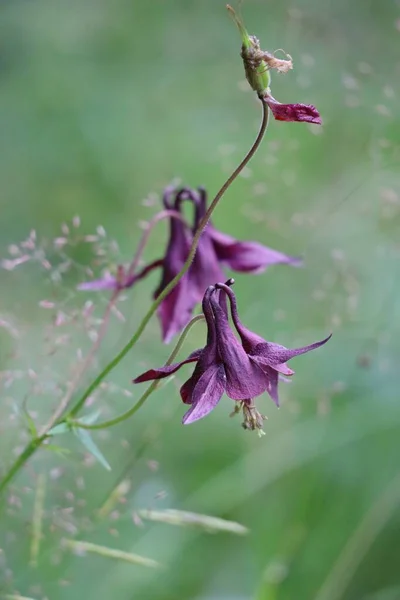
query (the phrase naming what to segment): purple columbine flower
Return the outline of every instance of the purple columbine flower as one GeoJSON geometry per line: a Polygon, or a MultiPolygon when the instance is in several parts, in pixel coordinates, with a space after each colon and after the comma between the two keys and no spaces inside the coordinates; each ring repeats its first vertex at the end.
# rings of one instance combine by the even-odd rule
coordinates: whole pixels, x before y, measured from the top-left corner
{"type": "Polygon", "coordinates": [[[268,342],[242,325],[238,317],[235,294],[226,284],[218,284],[209,286],[204,296],[202,306],[208,329],[206,347],[192,353],[187,359],[169,366],[149,370],[136,378],[134,383],[164,378],[175,372],[187,363],[197,362],[191,377],[182,386],[180,392],[183,402],[192,405],[183,418],[183,424],[189,424],[204,417],[212,411],[225,393],[236,402],[234,413],[243,410],[245,428],[261,431],[264,418],[254,406],[253,399],[266,391],[278,406],[279,404],[277,387],[279,374],[290,375],[294,373],[285,363],[292,358],[317,348],[327,342],[330,337],[305,347],[290,350],[282,346],[268,342]],[[230,301],[232,319],[241,339],[242,343],[238,341],[229,324],[227,312],[224,306],[224,297],[218,298],[220,294],[227,294],[230,301]]]}
{"type": "MultiPolygon", "coordinates": [[[[241,242],[219,231],[209,222],[200,239],[193,263],[188,271],[168,296],[163,300],[158,312],[161,322],[164,341],[168,342],[175,334],[180,332],[190,319],[196,304],[201,303],[205,289],[214,282],[224,278],[222,267],[227,266],[238,272],[261,273],[270,265],[280,263],[295,266],[301,265],[301,259],[289,256],[258,243],[249,241],[241,242]]],[[[171,232],[164,263],[162,280],[154,295],[155,299],[181,269],[189,252],[188,241],[188,232],[183,223],[175,220],[174,228],[171,232]]],[[[206,213],[207,207],[207,193],[202,187],[197,190],[184,189],[177,193],[173,209],[180,212],[182,199],[189,199],[194,205],[194,221],[192,229],[193,237],[206,213]]]]}
{"type": "MultiPolygon", "coordinates": [[[[238,272],[251,273],[261,273],[270,265],[281,263],[296,266],[301,265],[301,260],[272,249],[256,242],[248,241],[241,242],[221,232],[209,222],[200,239],[194,260],[188,271],[161,303],[158,309],[158,314],[161,324],[163,341],[169,342],[175,334],[179,333],[189,321],[196,305],[201,302],[205,291],[212,282],[224,280],[224,265],[238,272]]],[[[202,187],[197,190],[186,188],[178,190],[167,188],[164,193],[163,200],[165,209],[175,212],[180,218],[170,217],[169,222],[170,229],[168,241],[164,257],[151,263],[135,274],[125,273],[121,269],[116,278],[109,275],[101,279],[81,284],[78,289],[88,290],[109,289],[124,289],[130,287],[158,266],[162,269],[161,281],[154,293],[154,298],[158,297],[165,288],[181,270],[188,256],[193,237],[207,211],[207,193],[202,187]],[[192,228],[187,224],[183,216],[182,207],[184,201],[190,201],[194,208],[194,218],[192,228]]]]}

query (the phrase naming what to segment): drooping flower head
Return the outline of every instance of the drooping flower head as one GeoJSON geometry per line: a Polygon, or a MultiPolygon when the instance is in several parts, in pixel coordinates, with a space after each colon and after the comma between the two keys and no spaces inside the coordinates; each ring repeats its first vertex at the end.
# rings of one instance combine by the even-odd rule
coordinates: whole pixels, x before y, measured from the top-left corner
{"type": "MultiPolygon", "coordinates": [[[[269,266],[278,263],[298,266],[302,263],[299,258],[286,255],[256,242],[241,242],[221,232],[209,223],[201,235],[193,262],[188,271],[181,279],[178,284],[163,300],[158,310],[164,341],[168,342],[175,334],[180,332],[190,319],[196,305],[201,302],[206,289],[214,282],[224,279],[223,267],[226,266],[238,272],[261,273],[269,266]]],[[[155,299],[160,294],[181,269],[188,255],[190,245],[188,231],[180,221],[176,221],[171,231],[166,253],[164,259],[162,280],[154,295],[155,299]]],[[[196,190],[186,188],[177,192],[173,207],[175,211],[182,211],[182,199],[192,202],[194,209],[194,218],[191,230],[191,241],[206,214],[207,208],[207,193],[202,187],[196,190]]]]}
{"type": "Polygon", "coordinates": [[[164,378],[175,372],[187,363],[197,362],[191,377],[182,386],[180,392],[183,403],[190,404],[190,408],[183,417],[183,423],[188,424],[200,419],[210,413],[219,402],[224,393],[236,402],[234,413],[243,410],[245,428],[262,430],[263,416],[256,410],[253,399],[266,391],[278,406],[279,405],[278,390],[279,374],[290,376],[295,372],[287,366],[286,362],[298,355],[306,353],[319,347],[327,342],[331,336],[310,345],[295,349],[288,349],[283,346],[267,341],[243,326],[238,316],[235,294],[229,286],[234,282],[230,279],[229,285],[220,283],[208,287],[203,299],[202,306],[207,326],[207,341],[205,347],[192,353],[187,359],[175,364],[147,371],[135,379],[134,383],[164,378]],[[226,295],[229,299],[233,324],[240,338],[239,342],[229,322],[225,302],[226,295]]]}
{"type": "Polygon", "coordinates": [[[228,5],[226,6],[238,27],[241,37],[242,42],[241,55],[245,71],[246,79],[253,90],[257,92],[258,97],[269,106],[276,120],[285,121],[289,121],[306,122],[320,125],[322,121],[318,111],[315,106],[298,103],[292,104],[283,104],[277,101],[271,94],[270,85],[271,81],[270,70],[275,69],[279,72],[285,73],[293,68],[293,63],[290,55],[286,55],[286,59],[280,59],[270,52],[262,50],[259,41],[255,36],[249,35],[243,23],[238,17],[232,7],[228,5]]]}
{"type": "MultiPolygon", "coordinates": [[[[193,262],[187,272],[161,303],[157,312],[160,320],[163,340],[168,343],[173,336],[181,331],[189,321],[196,305],[202,301],[206,289],[214,282],[224,280],[223,266],[238,272],[258,274],[264,271],[268,266],[281,263],[296,266],[301,265],[301,260],[272,249],[257,242],[249,241],[241,242],[221,232],[210,223],[202,233],[193,262]]],[[[207,192],[202,188],[197,189],[183,188],[177,190],[170,187],[165,190],[163,197],[164,209],[170,212],[169,223],[169,235],[165,252],[163,257],[145,266],[137,273],[130,273],[121,268],[116,277],[109,275],[101,279],[81,284],[78,289],[88,290],[107,289],[125,289],[133,285],[156,268],[161,267],[161,280],[154,293],[154,298],[158,297],[181,270],[187,259],[194,236],[207,210],[207,192]],[[193,221],[190,225],[185,219],[183,208],[185,201],[193,205],[193,221]]]]}

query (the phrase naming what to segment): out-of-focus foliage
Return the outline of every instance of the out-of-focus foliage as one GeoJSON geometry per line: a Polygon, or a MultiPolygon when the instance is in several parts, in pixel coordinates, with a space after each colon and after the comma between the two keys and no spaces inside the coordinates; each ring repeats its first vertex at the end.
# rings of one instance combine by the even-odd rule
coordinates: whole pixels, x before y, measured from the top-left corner
{"type": "MultiPolygon", "coordinates": [[[[273,93],[280,101],[314,103],[323,115],[324,127],[271,122],[264,145],[242,177],[227,193],[214,218],[219,228],[241,239],[251,238],[305,259],[305,269],[274,268],[260,277],[238,276],[235,289],[244,323],[264,337],[292,347],[335,333],[327,347],[292,362],[297,374],[290,385],[282,384],[282,406],[279,412],[266,396],[256,403],[269,418],[263,439],[241,429],[238,420],[228,418],[233,403],[226,397],[209,418],[184,428],[179,423],[184,410],[177,391],[185,372],[158,390],[128,423],[92,437],[112,468],[110,472],[90,458],[74,436],[56,436],[59,452],[42,449],[28,464],[2,499],[0,533],[0,591],[50,599],[279,600],[397,600],[400,596],[398,555],[400,515],[399,451],[400,407],[398,388],[400,312],[399,63],[400,8],[397,2],[302,0],[296,3],[247,0],[242,7],[247,27],[271,50],[282,48],[294,58],[294,72],[273,76],[273,93]],[[139,511],[184,510],[236,522],[250,530],[246,537],[142,519],[139,511]],[[162,569],[124,562],[104,551],[86,552],[64,538],[144,557],[162,564],[162,569]]],[[[140,236],[139,223],[156,213],[161,188],[176,177],[189,186],[204,185],[212,194],[247,150],[257,130],[260,108],[244,80],[236,30],[220,1],[202,0],[105,1],[14,0],[1,2],[0,39],[0,233],[2,258],[13,258],[13,246],[35,229],[38,239],[63,236],[60,226],[79,214],[84,233],[94,232],[99,224],[120,245],[122,260],[129,260],[140,236]]],[[[84,268],[61,271],[62,287],[51,284],[39,258],[0,275],[0,369],[2,373],[0,412],[0,473],[4,473],[29,436],[26,408],[35,423],[44,424],[70,376],[69,366],[80,344],[84,354],[90,344],[77,323],[87,299],[103,305],[106,298],[73,291],[86,276],[84,268]],[[54,312],[42,299],[77,315],[55,331],[54,312]],[[55,337],[72,336],[67,350],[55,337]]],[[[154,319],[139,344],[112,376],[96,401],[104,418],[124,411],[142,391],[129,383],[143,368],[162,363],[168,355],[154,319]]],[[[155,275],[128,293],[124,304],[125,324],[114,317],[96,369],[112,358],[146,310],[157,279],[155,275]]],[[[155,258],[162,251],[165,227],[162,223],[145,253],[155,258]]],[[[85,264],[90,260],[88,244],[78,242],[71,250],[74,263],[85,264]]],[[[197,324],[188,347],[203,345],[204,329],[197,324]]],[[[115,264],[116,257],[107,251],[98,267],[115,264]]]]}

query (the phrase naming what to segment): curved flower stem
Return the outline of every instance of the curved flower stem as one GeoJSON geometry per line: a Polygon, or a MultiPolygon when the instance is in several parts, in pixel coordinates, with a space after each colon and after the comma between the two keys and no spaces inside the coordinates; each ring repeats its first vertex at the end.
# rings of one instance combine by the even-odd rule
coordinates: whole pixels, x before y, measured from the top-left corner
{"type": "Polygon", "coordinates": [[[43,435],[31,441],[17,458],[14,463],[6,474],[0,482],[0,494],[4,491],[7,486],[14,477],[24,465],[30,457],[34,454],[36,450],[45,440],[47,436],[43,435]]]}
{"type": "MultiPolygon", "coordinates": [[[[223,195],[244,168],[255,154],[262,141],[268,125],[268,106],[261,97],[262,109],[262,120],[258,134],[250,149],[242,160],[217,193],[202,220],[194,236],[187,260],[181,270],[152,304],[132,337],[117,355],[107,365],[88,387],[73,407],[67,417],[61,419],[60,423],[76,415],[84,405],[87,399],[105,378],[120,362],[140,338],[148,323],[160,304],[189,269],[194,258],[201,235],[208,223],[212,214],[223,195]]],[[[27,445],[0,482],[0,493],[2,492],[27,461],[42,444],[48,436],[44,434],[34,439],[27,445]]],[[[133,408],[135,412],[144,402],[153,390],[147,390],[144,395],[133,408]]],[[[126,413],[117,419],[127,418],[126,413]]]]}
{"type": "MultiPolygon", "coordinates": [[[[156,380],[152,382],[152,383],[135,404],[128,410],[126,412],[115,418],[105,422],[96,424],[85,424],[78,421],[74,421],[70,422],[71,426],[78,427],[85,429],[104,429],[119,424],[133,415],[143,404],[152,392],[156,390],[160,383],[160,381],[156,380]]],[[[194,317],[188,324],[183,331],[175,347],[166,362],[164,366],[168,366],[173,363],[182,346],[189,331],[196,322],[205,320],[204,319],[203,313],[194,317]]]]}
{"type": "Polygon", "coordinates": [[[222,196],[255,154],[261,143],[267,128],[268,122],[268,106],[261,98],[262,108],[262,119],[260,128],[257,136],[250,149],[242,160],[217,193],[200,223],[194,236],[187,260],[181,270],[154,301],[147,312],[133,336],[116,356],[110,362],[88,387],[80,398],[70,412],[70,416],[75,416],[80,410],[88,398],[109,373],[113,370],[138,341],[154,313],[165,298],[172,290],[189,269],[193,261],[200,238],[222,196]]]}

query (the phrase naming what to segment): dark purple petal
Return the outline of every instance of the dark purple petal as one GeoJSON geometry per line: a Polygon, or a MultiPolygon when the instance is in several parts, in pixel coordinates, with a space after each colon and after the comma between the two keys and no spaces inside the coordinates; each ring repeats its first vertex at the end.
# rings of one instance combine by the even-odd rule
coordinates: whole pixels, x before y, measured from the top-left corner
{"type": "MultiPolygon", "coordinates": [[[[212,228],[209,223],[201,235],[193,263],[190,269],[190,277],[193,284],[196,287],[201,299],[207,287],[216,283],[224,280],[224,275],[218,261],[214,246],[209,234],[212,228]]],[[[196,192],[193,198],[195,205],[195,210],[194,225],[192,231],[194,236],[207,210],[207,195],[204,189],[200,188],[196,192]]]]}
{"type": "Polygon", "coordinates": [[[219,264],[217,255],[212,242],[208,234],[208,227],[201,236],[194,259],[189,271],[189,277],[191,284],[196,291],[199,301],[201,300],[207,287],[219,281],[223,281],[225,278],[224,274],[219,264]]]}
{"type": "Polygon", "coordinates": [[[170,210],[174,208],[172,198],[174,195],[176,191],[176,187],[172,185],[171,185],[164,188],[163,195],[163,201],[164,207],[168,210],[170,210]]]}
{"type": "MultiPolygon", "coordinates": [[[[271,362],[268,358],[261,355],[249,355],[250,359],[255,363],[266,373],[271,367],[271,362]]],[[[273,369],[278,372],[284,375],[291,376],[296,372],[288,367],[286,363],[282,363],[280,364],[273,364],[273,369]]]]}
{"type": "Polygon", "coordinates": [[[243,348],[251,360],[261,369],[267,373],[270,366],[277,372],[290,376],[295,372],[284,363],[296,356],[313,350],[325,344],[331,337],[331,335],[323,340],[301,348],[293,349],[287,349],[286,347],[266,341],[255,333],[244,327],[239,318],[238,314],[235,294],[231,288],[223,284],[218,284],[218,288],[228,296],[230,301],[232,318],[242,342],[243,348]]]}
{"type": "Polygon", "coordinates": [[[179,219],[172,218],[169,220],[170,228],[170,234],[163,262],[163,271],[160,283],[154,294],[155,299],[159,295],[172,280],[182,268],[187,258],[192,240],[192,236],[190,231],[186,225],[179,219]]]}
{"type": "Polygon", "coordinates": [[[206,345],[202,352],[200,357],[191,376],[180,388],[180,393],[182,401],[186,404],[193,404],[193,392],[198,382],[205,372],[212,366],[218,364],[222,364],[217,362],[216,347],[215,345],[206,345]]]}
{"type": "MultiPolygon", "coordinates": [[[[207,211],[207,193],[205,189],[200,186],[196,192],[195,213],[193,232],[195,234],[202,220],[205,216],[207,211]]],[[[208,223],[207,228],[211,225],[208,223]]]]}
{"type": "Polygon", "coordinates": [[[217,299],[218,297],[218,302],[220,306],[224,312],[227,318],[228,318],[228,307],[226,294],[222,292],[218,291],[215,292],[217,299]]]}
{"type": "MultiPolygon", "coordinates": [[[[224,364],[227,379],[226,390],[228,396],[235,400],[242,400],[251,397],[253,398],[263,393],[265,389],[265,377],[263,372],[256,364],[252,363],[243,349],[236,339],[234,344],[233,339],[229,341],[229,345],[225,345],[225,341],[222,341],[220,352],[224,364]]],[[[227,340],[227,335],[224,339],[227,340]]]]}
{"type": "Polygon", "coordinates": [[[271,368],[267,369],[269,369],[264,372],[267,376],[267,383],[266,390],[269,395],[277,406],[279,407],[278,384],[279,377],[277,371],[271,368]]]}
{"type": "MultiPolygon", "coordinates": [[[[208,286],[224,278],[223,273],[219,265],[212,243],[204,232],[200,240],[194,260],[187,273],[163,301],[158,309],[158,313],[161,323],[163,339],[166,343],[189,322],[195,305],[201,301],[208,286]]],[[[188,256],[194,233],[183,223],[175,218],[170,220],[170,236],[163,264],[163,273],[161,281],[154,295],[155,299],[161,293],[182,268],[188,256]]],[[[175,194],[174,210],[180,211],[182,202],[188,199],[195,204],[195,224],[206,208],[199,209],[199,205],[204,203],[204,198],[200,203],[200,196],[197,191],[183,188],[175,194]]],[[[167,195],[164,199],[164,205],[171,205],[171,199],[167,195]]]]}
{"type": "Polygon", "coordinates": [[[261,344],[267,343],[262,337],[256,334],[245,327],[244,327],[239,318],[238,314],[236,298],[232,289],[224,284],[218,284],[218,286],[221,290],[221,294],[225,293],[229,298],[231,306],[231,311],[232,319],[241,339],[244,350],[248,354],[254,354],[254,348],[261,344]]]}
{"type": "Polygon", "coordinates": [[[197,302],[197,299],[190,288],[188,277],[185,275],[161,303],[157,311],[161,324],[162,334],[162,338],[165,343],[169,343],[172,338],[184,328],[191,319],[193,310],[197,302]]]}
{"type": "Polygon", "coordinates": [[[180,391],[181,398],[183,403],[188,404],[192,404],[192,396],[193,390],[197,382],[203,373],[204,372],[199,372],[198,377],[194,378],[194,374],[181,386],[180,391]]]}
{"type": "Polygon", "coordinates": [[[138,281],[145,277],[156,268],[162,266],[163,262],[162,260],[158,259],[144,266],[139,272],[132,274],[129,273],[129,269],[125,275],[123,267],[119,267],[121,274],[117,277],[107,274],[101,279],[85,282],[77,286],[77,290],[102,290],[106,289],[119,290],[130,288],[138,281]]]}
{"type": "Polygon", "coordinates": [[[211,303],[215,318],[215,324],[217,337],[218,353],[224,365],[227,380],[226,385],[226,392],[229,397],[235,400],[243,400],[256,397],[265,391],[266,387],[265,375],[261,369],[254,363],[250,360],[242,346],[237,340],[230,327],[226,314],[219,304],[217,298],[211,297],[211,303]]]}
{"type": "Polygon", "coordinates": [[[323,124],[319,113],[315,106],[302,104],[281,104],[272,98],[267,96],[265,99],[272,112],[275,119],[280,121],[297,122],[306,122],[316,124],[323,124]]]}
{"type": "Polygon", "coordinates": [[[186,404],[193,404],[193,392],[198,382],[205,372],[212,366],[218,364],[216,358],[215,347],[210,346],[206,346],[203,350],[200,357],[191,376],[180,388],[180,393],[182,401],[186,404]]]}
{"type": "MultiPolygon", "coordinates": [[[[289,256],[274,250],[256,242],[247,241],[241,242],[228,235],[221,232],[209,223],[202,237],[210,239],[212,243],[216,257],[219,261],[226,264],[231,268],[240,272],[261,272],[268,266],[273,264],[282,263],[291,264],[298,267],[301,263],[301,259],[289,256]]],[[[196,225],[197,227],[206,212],[206,190],[200,189],[200,198],[196,208],[196,225]]],[[[217,277],[213,282],[222,281],[221,277],[217,277]]]]}
{"type": "Polygon", "coordinates": [[[255,242],[248,241],[240,242],[220,232],[212,227],[210,227],[210,234],[219,260],[227,265],[232,269],[239,272],[260,273],[264,271],[268,266],[275,264],[289,264],[293,266],[301,266],[302,262],[300,258],[290,256],[255,242]]]}
{"type": "Polygon", "coordinates": [[[110,275],[105,275],[104,277],[99,279],[82,283],[77,286],[77,289],[83,291],[96,291],[110,289],[108,290],[113,290],[118,289],[118,286],[116,278],[110,275]]]}
{"type": "Polygon", "coordinates": [[[201,376],[193,391],[192,400],[193,402],[191,407],[185,414],[182,420],[182,424],[189,424],[204,417],[212,411],[218,403],[224,393],[226,380],[224,368],[222,364],[215,364],[208,368],[206,372],[201,376]]]}
{"type": "Polygon", "coordinates": [[[263,357],[265,364],[268,364],[277,370],[285,374],[284,370],[278,368],[278,366],[283,367],[286,362],[294,357],[311,351],[325,344],[331,338],[332,334],[323,340],[309,345],[307,346],[295,349],[288,349],[283,346],[269,342],[265,342],[256,346],[251,353],[254,356],[263,357]]]}
{"type": "Polygon", "coordinates": [[[210,303],[210,297],[214,290],[214,286],[210,286],[204,295],[202,306],[207,325],[207,342],[200,356],[192,375],[182,386],[180,390],[182,401],[187,404],[192,404],[193,400],[192,396],[195,386],[204,373],[213,365],[220,363],[217,351],[216,333],[213,312],[210,303]]]}
{"type": "Polygon", "coordinates": [[[142,374],[133,380],[133,383],[139,383],[152,380],[158,380],[169,376],[174,373],[178,370],[184,365],[198,360],[202,352],[202,349],[198,349],[190,354],[186,359],[180,362],[165,366],[155,369],[151,369],[142,374]]]}
{"type": "MultiPolygon", "coordinates": [[[[162,302],[157,311],[161,324],[163,341],[168,343],[174,335],[180,332],[190,320],[195,305],[201,300],[204,290],[199,294],[197,286],[193,284],[191,274],[192,266],[186,274],[162,302]]],[[[154,294],[154,298],[158,297],[168,284],[172,281],[182,268],[187,258],[193,238],[192,232],[186,224],[180,220],[171,217],[170,222],[170,235],[163,263],[163,270],[160,283],[154,294]]],[[[190,191],[184,188],[176,193],[173,209],[180,212],[182,201],[188,198],[194,200],[190,195],[190,191]]],[[[164,204],[167,208],[172,206],[171,195],[174,191],[169,188],[164,196],[164,204]]]]}

